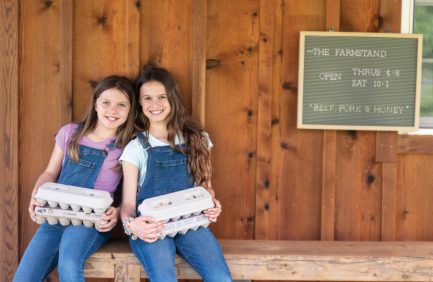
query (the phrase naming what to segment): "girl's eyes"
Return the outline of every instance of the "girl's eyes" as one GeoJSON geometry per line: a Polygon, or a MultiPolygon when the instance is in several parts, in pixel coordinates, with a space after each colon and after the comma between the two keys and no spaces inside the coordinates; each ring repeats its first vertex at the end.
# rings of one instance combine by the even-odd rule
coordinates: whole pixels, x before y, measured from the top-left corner
{"type": "MultiPolygon", "coordinates": [[[[107,107],[111,105],[111,102],[107,100],[104,100],[100,103],[102,103],[102,105],[107,107]]],[[[120,103],[116,105],[118,105],[118,106],[123,108],[128,107],[128,104],[126,103],[120,103]]]]}
{"type": "MultiPolygon", "coordinates": [[[[152,97],[148,96],[144,96],[142,99],[144,100],[142,101],[152,101],[152,97]]],[[[160,95],[162,96],[158,96],[157,99],[162,100],[167,99],[167,96],[165,95],[160,95]]]]}

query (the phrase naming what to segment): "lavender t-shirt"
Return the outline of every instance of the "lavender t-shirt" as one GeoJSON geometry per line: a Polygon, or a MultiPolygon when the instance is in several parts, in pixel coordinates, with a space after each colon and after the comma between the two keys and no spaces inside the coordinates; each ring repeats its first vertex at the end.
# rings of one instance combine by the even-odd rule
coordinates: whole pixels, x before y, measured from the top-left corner
{"type": "MultiPolygon", "coordinates": [[[[113,171],[113,168],[116,167],[119,162],[119,158],[122,152],[122,150],[118,148],[114,148],[109,150],[107,156],[104,161],[96,180],[95,184],[94,189],[99,190],[106,191],[112,194],[116,189],[121,179],[121,171],[117,172],[113,171]]],[[[75,131],[78,126],[78,124],[71,123],[64,126],[60,129],[55,138],[57,144],[63,151],[65,156],[66,156],[68,148],[67,148],[70,141],[71,137],[75,131]]],[[[107,147],[115,138],[115,137],[98,142],[93,141],[85,137],[82,137],[79,143],[86,146],[94,148],[103,150],[109,148],[107,147]]]]}

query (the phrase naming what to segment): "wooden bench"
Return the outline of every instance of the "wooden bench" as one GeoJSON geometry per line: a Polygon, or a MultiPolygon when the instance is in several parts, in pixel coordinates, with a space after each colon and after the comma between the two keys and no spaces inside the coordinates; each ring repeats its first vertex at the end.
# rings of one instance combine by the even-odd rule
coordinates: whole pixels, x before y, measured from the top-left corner
{"type": "MultiPolygon", "coordinates": [[[[433,281],[433,242],[392,242],[316,241],[271,241],[249,240],[219,240],[234,279],[318,281],[433,281]]],[[[113,278],[117,281],[140,281],[140,277],[145,278],[146,274],[135,257],[126,241],[111,241],[88,259],[85,270],[85,277],[90,278],[113,278]]],[[[185,261],[178,257],[176,261],[176,268],[179,279],[199,279],[199,277],[185,261]]]]}

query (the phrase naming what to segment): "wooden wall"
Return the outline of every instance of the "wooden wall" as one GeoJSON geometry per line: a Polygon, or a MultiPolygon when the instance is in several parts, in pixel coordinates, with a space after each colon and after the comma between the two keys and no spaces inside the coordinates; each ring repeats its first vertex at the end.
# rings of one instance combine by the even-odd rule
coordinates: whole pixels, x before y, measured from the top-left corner
{"type": "Polygon", "coordinates": [[[0,102],[0,160],[0,191],[1,191],[0,204],[0,281],[6,281],[10,280],[18,263],[19,254],[18,249],[19,240],[18,236],[19,214],[18,208],[19,200],[18,195],[19,191],[18,164],[18,122],[19,118],[18,109],[18,58],[19,54],[18,49],[18,15],[19,11],[17,2],[12,0],[0,1],[0,102]]]}
{"type": "Polygon", "coordinates": [[[399,32],[401,0],[126,0],[18,0],[5,0],[0,3],[0,53],[2,57],[0,65],[1,117],[2,174],[0,210],[5,216],[0,217],[2,281],[9,281],[21,255],[37,227],[28,217],[27,206],[35,180],[45,167],[54,143],[53,136],[62,124],[79,118],[86,106],[93,87],[101,77],[116,73],[135,78],[141,65],[149,60],[172,71],[179,81],[187,107],[207,128],[215,146],[213,152],[214,174],[213,184],[224,211],[213,228],[218,238],[298,240],[433,240],[433,229],[430,223],[433,213],[429,207],[433,199],[431,187],[433,159],[432,137],[400,136],[393,132],[300,130],[296,128],[297,86],[299,31],[325,31],[331,28],[336,31],[399,32]]]}

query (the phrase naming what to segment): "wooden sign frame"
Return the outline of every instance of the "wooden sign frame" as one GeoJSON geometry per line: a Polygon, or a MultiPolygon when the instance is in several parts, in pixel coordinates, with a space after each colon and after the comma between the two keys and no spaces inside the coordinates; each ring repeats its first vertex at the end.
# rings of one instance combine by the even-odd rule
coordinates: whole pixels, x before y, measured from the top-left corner
{"type": "MultiPolygon", "coordinates": [[[[298,100],[297,127],[303,129],[326,129],[349,130],[367,130],[388,131],[415,130],[419,128],[420,95],[421,79],[422,57],[422,35],[418,34],[402,34],[380,33],[335,32],[313,32],[301,31],[300,36],[299,63],[298,90],[298,100]],[[337,117],[341,113],[331,104],[332,109],[326,114],[332,118],[332,114],[336,114],[336,120],[340,119],[340,123],[335,124],[331,123],[316,123],[306,121],[304,107],[304,102],[309,94],[304,92],[305,86],[305,64],[306,40],[309,36],[318,37],[331,37],[337,40],[342,37],[355,38],[361,38],[367,40],[370,38],[380,38],[413,39],[417,41],[416,60],[416,74],[415,89],[409,94],[414,96],[413,122],[409,125],[390,125],[349,124],[341,124],[343,119],[337,117]]],[[[412,112],[409,112],[410,118],[412,121],[412,112]]],[[[316,105],[314,105],[314,111],[316,111],[316,105]]],[[[377,122],[382,119],[377,118],[377,122]]],[[[313,52],[311,49],[307,52],[313,52]]],[[[344,58],[339,60],[343,62],[344,58]]],[[[322,110],[326,111],[326,107],[322,110]]],[[[311,104],[308,105],[311,109],[311,104]]],[[[364,115],[369,115],[369,112],[364,115]]],[[[379,81],[372,81],[375,83],[379,81]]],[[[388,87],[388,84],[384,86],[388,87]]],[[[364,91],[362,89],[358,91],[364,91]]]]}

